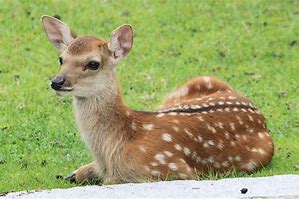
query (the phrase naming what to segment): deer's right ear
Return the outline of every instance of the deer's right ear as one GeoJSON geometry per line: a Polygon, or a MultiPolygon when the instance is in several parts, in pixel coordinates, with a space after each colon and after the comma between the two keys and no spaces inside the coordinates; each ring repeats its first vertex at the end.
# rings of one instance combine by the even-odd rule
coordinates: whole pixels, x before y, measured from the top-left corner
{"type": "Polygon", "coordinates": [[[68,26],[59,20],[53,17],[49,16],[42,16],[42,22],[45,30],[50,41],[56,49],[57,48],[59,51],[63,52],[75,37],[72,33],[68,26]]]}

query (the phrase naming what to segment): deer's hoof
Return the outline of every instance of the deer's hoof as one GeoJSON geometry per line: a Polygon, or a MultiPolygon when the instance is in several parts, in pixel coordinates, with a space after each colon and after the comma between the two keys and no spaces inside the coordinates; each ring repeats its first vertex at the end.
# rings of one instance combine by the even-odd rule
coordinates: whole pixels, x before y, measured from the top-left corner
{"type": "Polygon", "coordinates": [[[76,173],[73,173],[71,174],[63,179],[66,179],[64,180],[71,182],[72,183],[76,183],[76,173]]]}

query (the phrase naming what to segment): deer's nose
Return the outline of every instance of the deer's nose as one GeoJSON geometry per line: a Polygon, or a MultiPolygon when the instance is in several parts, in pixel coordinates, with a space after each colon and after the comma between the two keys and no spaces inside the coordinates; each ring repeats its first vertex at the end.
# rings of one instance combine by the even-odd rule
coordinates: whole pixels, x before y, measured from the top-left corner
{"type": "Polygon", "coordinates": [[[51,81],[51,85],[52,89],[56,90],[60,90],[64,85],[65,81],[65,77],[63,76],[58,76],[54,77],[51,81]]]}

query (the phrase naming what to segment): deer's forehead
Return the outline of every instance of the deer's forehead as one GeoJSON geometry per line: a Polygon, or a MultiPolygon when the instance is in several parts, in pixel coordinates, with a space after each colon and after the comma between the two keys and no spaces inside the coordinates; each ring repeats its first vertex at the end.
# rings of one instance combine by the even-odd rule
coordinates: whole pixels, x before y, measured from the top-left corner
{"type": "Polygon", "coordinates": [[[100,48],[108,44],[103,40],[99,39],[95,37],[89,36],[83,36],[77,38],[73,41],[72,42],[67,49],[67,53],[71,55],[79,55],[87,53],[100,48]]]}

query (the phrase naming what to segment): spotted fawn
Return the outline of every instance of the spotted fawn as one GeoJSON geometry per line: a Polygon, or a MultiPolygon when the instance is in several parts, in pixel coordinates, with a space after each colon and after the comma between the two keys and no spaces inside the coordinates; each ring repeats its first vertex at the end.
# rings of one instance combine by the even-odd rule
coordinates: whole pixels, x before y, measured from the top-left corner
{"type": "Polygon", "coordinates": [[[249,100],[233,90],[229,84],[221,80],[211,77],[195,77],[183,85],[169,96],[163,106],[154,112],[145,112],[132,110],[125,105],[116,79],[115,68],[118,62],[130,52],[133,44],[133,32],[131,26],[127,24],[121,26],[112,32],[108,42],[92,36],[84,36],[76,37],[66,24],[50,16],[42,16],[42,22],[46,33],[52,45],[61,52],[59,59],[61,66],[60,72],[52,79],[51,86],[58,95],[72,95],[76,121],[83,139],[93,157],[93,161],[73,172],[67,179],[78,182],[91,182],[95,179],[103,179],[105,183],[139,182],[161,180],[169,177],[173,179],[195,179],[201,174],[207,174],[210,170],[221,173],[232,171],[250,173],[263,167],[271,161],[273,154],[273,143],[266,129],[265,118],[255,106],[249,100]]]}

